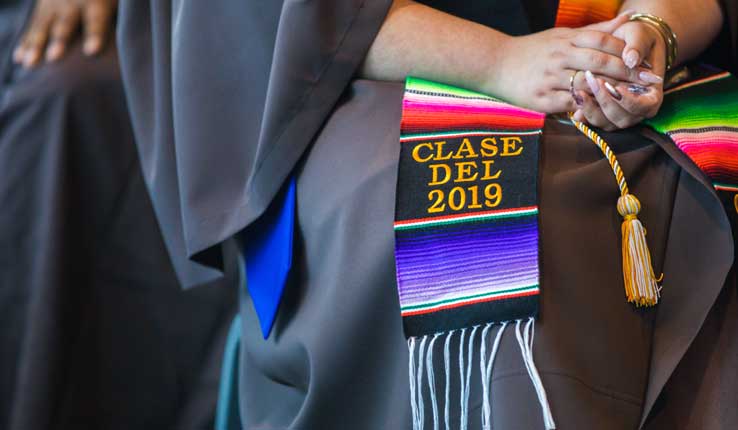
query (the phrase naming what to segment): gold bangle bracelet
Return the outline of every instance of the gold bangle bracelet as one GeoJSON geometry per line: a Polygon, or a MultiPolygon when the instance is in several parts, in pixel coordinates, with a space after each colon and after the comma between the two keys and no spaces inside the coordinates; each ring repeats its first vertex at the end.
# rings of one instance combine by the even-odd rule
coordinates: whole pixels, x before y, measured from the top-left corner
{"type": "Polygon", "coordinates": [[[678,49],[677,37],[671,28],[664,20],[657,16],[646,13],[637,13],[630,16],[630,21],[640,21],[650,25],[656,29],[661,35],[665,42],[667,50],[666,69],[669,70],[677,59],[678,49]]]}

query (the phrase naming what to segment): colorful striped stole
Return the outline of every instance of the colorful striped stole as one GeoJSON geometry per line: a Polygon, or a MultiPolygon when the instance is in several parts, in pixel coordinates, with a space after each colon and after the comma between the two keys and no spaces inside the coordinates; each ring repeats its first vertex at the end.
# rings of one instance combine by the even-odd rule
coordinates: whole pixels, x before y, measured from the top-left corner
{"type": "Polygon", "coordinates": [[[663,104],[657,116],[645,122],[655,130],[670,137],[679,149],[685,153],[706,175],[718,191],[738,192],[738,80],[728,72],[703,68],[690,68],[690,73],[694,74],[690,81],[678,85],[666,91],[663,104]]]}
{"type": "Polygon", "coordinates": [[[555,24],[556,27],[565,27],[576,28],[590,24],[608,20],[616,16],[622,3],[622,0],[559,0],[559,4],[555,24]]]}
{"type": "Polygon", "coordinates": [[[555,428],[546,395],[532,357],[533,322],[538,312],[539,285],[537,180],[538,174],[539,140],[545,115],[514,106],[482,94],[408,77],[404,94],[400,140],[401,144],[394,230],[398,296],[410,355],[410,382],[414,430],[421,429],[424,423],[423,383],[426,369],[435,426],[439,418],[432,363],[435,343],[440,336],[444,336],[444,359],[446,366],[445,421],[449,420],[449,343],[454,339],[459,344],[461,377],[461,420],[458,428],[465,429],[468,421],[468,406],[472,351],[477,332],[481,331],[481,352],[483,395],[482,420],[487,424],[491,423],[488,385],[499,341],[506,326],[513,323],[524,362],[541,403],[546,429],[555,428]],[[486,352],[488,332],[494,324],[499,325],[491,352],[486,352]]]}

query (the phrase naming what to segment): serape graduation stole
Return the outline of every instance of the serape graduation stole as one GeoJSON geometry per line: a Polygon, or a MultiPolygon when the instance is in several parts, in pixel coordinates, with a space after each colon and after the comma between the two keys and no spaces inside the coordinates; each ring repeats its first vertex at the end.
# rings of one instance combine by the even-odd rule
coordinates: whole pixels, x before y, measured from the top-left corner
{"type": "Polygon", "coordinates": [[[410,382],[413,429],[422,429],[424,425],[424,391],[430,391],[434,428],[438,428],[439,417],[432,358],[437,339],[443,335],[446,374],[444,419],[449,427],[449,343],[453,340],[459,344],[459,362],[453,367],[461,369],[461,401],[452,403],[461,407],[459,428],[465,429],[468,422],[469,387],[474,340],[477,332],[481,331],[483,402],[482,419],[484,429],[491,425],[489,387],[493,363],[502,334],[507,325],[514,325],[522,356],[541,403],[546,429],[555,428],[544,389],[532,356],[533,322],[538,313],[539,288],[537,179],[538,175],[539,140],[545,115],[516,107],[485,95],[414,78],[407,78],[404,94],[400,141],[401,145],[394,228],[398,294],[410,356],[410,382]],[[488,333],[493,325],[498,325],[491,351],[487,353],[488,333]],[[427,375],[428,390],[422,389],[427,375]]]}
{"type": "Polygon", "coordinates": [[[658,115],[645,122],[658,132],[668,135],[674,142],[708,177],[717,191],[738,193],[738,80],[728,72],[713,69],[704,66],[697,68],[683,69],[682,73],[690,73],[690,79],[665,91],[664,101],[658,115]]]}

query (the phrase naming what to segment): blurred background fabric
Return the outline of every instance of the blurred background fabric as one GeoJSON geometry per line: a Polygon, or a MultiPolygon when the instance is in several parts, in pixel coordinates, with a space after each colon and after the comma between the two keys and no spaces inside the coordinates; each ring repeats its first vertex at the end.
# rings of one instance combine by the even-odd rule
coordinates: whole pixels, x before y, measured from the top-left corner
{"type": "Polygon", "coordinates": [[[61,61],[26,70],[12,64],[9,57],[32,2],[0,1],[0,54],[2,69],[0,92],[0,428],[17,430],[54,429],[191,429],[212,428],[223,344],[234,314],[237,277],[234,264],[227,265],[226,276],[211,284],[183,291],[174,275],[142,176],[119,72],[117,51],[111,39],[103,54],[93,58],[84,57],[77,43],[61,61]]]}

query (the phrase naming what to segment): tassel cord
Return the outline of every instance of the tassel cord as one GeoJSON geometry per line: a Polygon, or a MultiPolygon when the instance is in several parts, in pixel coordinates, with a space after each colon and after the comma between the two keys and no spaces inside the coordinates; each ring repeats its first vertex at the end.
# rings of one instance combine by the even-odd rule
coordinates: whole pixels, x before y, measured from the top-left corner
{"type": "Polygon", "coordinates": [[[623,172],[615,155],[608,144],[595,132],[583,123],[574,119],[572,114],[569,114],[570,119],[577,129],[586,136],[601,150],[611,167],[621,194],[617,204],[618,213],[623,217],[622,230],[623,277],[627,301],[633,303],[637,306],[653,306],[657,304],[660,297],[661,286],[659,284],[663,278],[663,274],[656,276],[652,263],[650,252],[646,240],[646,230],[637,216],[641,209],[641,205],[637,198],[630,193],[623,172]]]}

